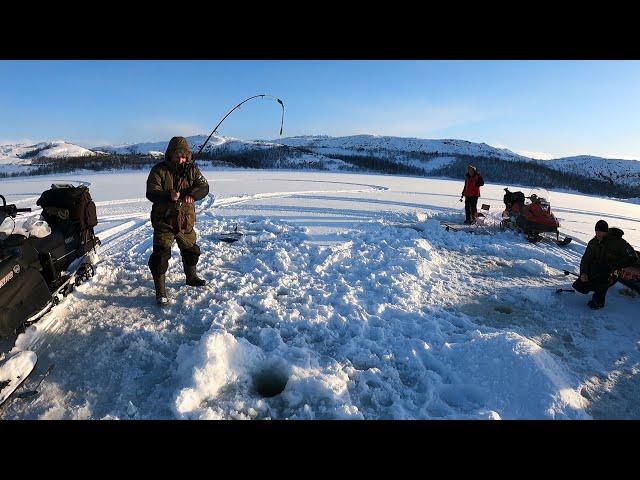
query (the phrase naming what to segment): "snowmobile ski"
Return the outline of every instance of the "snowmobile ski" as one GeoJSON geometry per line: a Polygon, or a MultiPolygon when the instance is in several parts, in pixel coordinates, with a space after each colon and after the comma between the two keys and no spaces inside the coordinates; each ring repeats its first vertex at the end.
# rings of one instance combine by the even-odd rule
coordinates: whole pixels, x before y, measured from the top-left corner
{"type": "Polygon", "coordinates": [[[12,356],[0,366],[0,405],[4,404],[22,384],[32,372],[37,362],[37,356],[35,352],[31,351],[22,351],[12,356]]]}
{"type": "Polygon", "coordinates": [[[15,396],[16,399],[32,399],[38,395],[39,395],[40,391],[38,390],[40,386],[43,382],[48,376],[51,372],[55,366],[55,364],[51,364],[42,376],[37,384],[33,389],[26,391],[16,393],[15,396]]]}

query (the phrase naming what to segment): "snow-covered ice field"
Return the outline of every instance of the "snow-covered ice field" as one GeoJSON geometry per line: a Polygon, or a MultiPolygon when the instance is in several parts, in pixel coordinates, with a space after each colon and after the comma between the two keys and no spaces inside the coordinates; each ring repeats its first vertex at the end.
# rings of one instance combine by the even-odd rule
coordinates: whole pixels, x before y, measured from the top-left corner
{"type": "MultiPolygon", "coordinates": [[[[510,232],[481,235],[444,231],[438,220],[463,220],[462,181],[372,175],[305,172],[206,170],[213,195],[200,202],[197,227],[201,249],[200,272],[210,283],[203,289],[186,288],[176,245],[167,277],[173,303],[164,313],[154,304],[152,279],[146,264],[151,250],[150,203],[144,198],[147,172],[61,175],[3,180],[0,192],[19,207],[34,206],[39,194],[56,181],[88,181],[99,215],[98,235],[103,241],[100,264],[93,280],[80,286],[53,311],[19,337],[0,342],[0,355],[33,348],[40,358],[32,382],[54,362],[56,366],[41,386],[41,395],[30,401],[14,399],[0,415],[7,419],[291,418],[296,419],[532,419],[640,418],[640,298],[627,296],[619,283],[609,291],[606,309],[593,312],[585,306],[590,297],[574,293],[555,294],[556,287],[570,288],[571,278],[563,276],[561,268],[576,271],[586,242],[593,236],[594,223],[601,218],[624,230],[627,241],[640,247],[640,205],[552,191],[551,203],[564,231],[576,240],[567,247],[532,244],[510,232]],[[216,234],[236,227],[249,234],[234,245],[216,241],[216,234]]],[[[490,204],[490,222],[502,212],[503,185],[485,185],[480,202],[490,204]]]]}

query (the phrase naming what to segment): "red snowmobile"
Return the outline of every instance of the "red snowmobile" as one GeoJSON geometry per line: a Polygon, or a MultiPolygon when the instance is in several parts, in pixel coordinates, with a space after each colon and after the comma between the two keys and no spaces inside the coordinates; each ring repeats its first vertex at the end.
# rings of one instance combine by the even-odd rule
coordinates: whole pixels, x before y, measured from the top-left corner
{"type": "Polygon", "coordinates": [[[532,193],[529,197],[525,197],[523,192],[512,192],[505,188],[505,194],[503,199],[506,208],[503,212],[501,226],[503,229],[508,228],[524,233],[527,239],[533,243],[537,243],[545,238],[544,234],[555,233],[555,237],[554,241],[559,245],[564,246],[569,244],[573,239],[567,235],[560,239],[559,222],[552,212],[548,194],[543,196],[532,193]],[[526,198],[529,202],[525,203],[526,198]]]}
{"type": "Polygon", "coordinates": [[[622,269],[617,273],[619,273],[618,280],[625,285],[630,288],[640,293],[640,251],[636,250],[637,262],[633,265],[622,269]]]}

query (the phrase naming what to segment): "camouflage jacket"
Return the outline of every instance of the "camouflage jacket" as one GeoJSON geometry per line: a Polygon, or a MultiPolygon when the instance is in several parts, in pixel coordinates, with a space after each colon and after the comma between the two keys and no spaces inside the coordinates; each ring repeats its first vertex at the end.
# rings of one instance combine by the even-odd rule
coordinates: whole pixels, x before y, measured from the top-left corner
{"type": "Polygon", "coordinates": [[[195,224],[195,205],[184,202],[184,198],[189,194],[196,201],[201,200],[209,194],[209,185],[199,168],[192,163],[185,164],[184,180],[180,183],[180,166],[170,161],[166,160],[155,165],[151,170],[148,177],[146,187],[146,198],[152,202],[151,219],[152,225],[155,230],[177,233],[184,232],[191,232],[195,224]],[[175,202],[171,200],[171,190],[180,192],[179,201],[175,202]]]}

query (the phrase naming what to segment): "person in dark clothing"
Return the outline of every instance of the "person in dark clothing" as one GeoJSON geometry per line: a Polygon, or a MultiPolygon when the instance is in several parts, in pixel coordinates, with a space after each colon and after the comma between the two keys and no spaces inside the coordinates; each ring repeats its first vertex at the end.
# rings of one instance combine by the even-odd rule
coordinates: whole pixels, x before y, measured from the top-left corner
{"type": "Polygon", "coordinates": [[[477,170],[473,165],[468,165],[467,173],[465,175],[465,182],[460,200],[462,203],[462,198],[465,197],[465,224],[471,224],[475,222],[478,216],[477,207],[477,203],[480,196],[480,187],[484,185],[484,180],[477,170]]]}
{"type": "Polygon", "coordinates": [[[196,242],[194,202],[205,198],[209,192],[209,184],[197,166],[191,162],[192,153],[185,137],[172,137],[165,153],[165,160],[155,165],[148,176],[146,188],[146,196],[153,204],[151,212],[151,220],[154,231],[153,238],[153,250],[148,263],[153,276],[157,303],[162,306],[168,303],[165,282],[165,277],[173,243],[176,240],[181,254],[187,286],[203,286],[207,283],[196,275],[196,267],[201,251],[196,242]]]}
{"type": "Polygon", "coordinates": [[[606,294],[609,288],[618,281],[618,270],[635,264],[637,258],[635,250],[622,237],[625,233],[620,229],[614,227],[610,228],[605,220],[599,220],[595,227],[595,237],[588,244],[580,264],[580,276],[573,284],[573,288],[580,293],[587,294],[592,291],[594,292],[592,299],[588,302],[588,306],[593,309],[599,309],[604,307],[606,294]]]}

